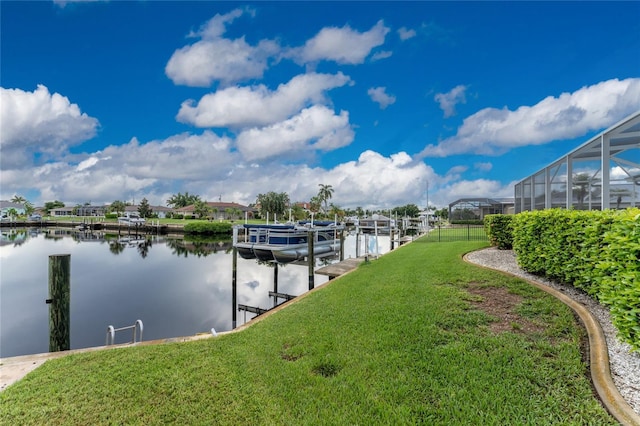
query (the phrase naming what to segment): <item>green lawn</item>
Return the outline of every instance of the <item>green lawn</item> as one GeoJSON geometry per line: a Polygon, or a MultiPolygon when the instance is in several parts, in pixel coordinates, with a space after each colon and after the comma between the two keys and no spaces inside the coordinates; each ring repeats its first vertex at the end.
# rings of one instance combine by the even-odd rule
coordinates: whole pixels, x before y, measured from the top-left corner
{"type": "Polygon", "coordinates": [[[423,243],[421,239],[360,267],[358,271],[335,281],[239,333],[194,342],[134,347],[75,355],[52,360],[0,394],[0,421],[4,424],[220,424],[301,425],[386,424],[469,425],[616,424],[595,398],[579,348],[584,335],[569,309],[550,296],[517,279],[467,264],[461,260],[462,253],[487,245],[481,242],[423,243]],[[473,305],[483,297],[468,293],[467,288],[502,287],[522,298],[515,308],[511,330],[496,332],[489,329],[496,319],[473,305]],[[529,328],[517,324],[521,319],[529,328]]]}

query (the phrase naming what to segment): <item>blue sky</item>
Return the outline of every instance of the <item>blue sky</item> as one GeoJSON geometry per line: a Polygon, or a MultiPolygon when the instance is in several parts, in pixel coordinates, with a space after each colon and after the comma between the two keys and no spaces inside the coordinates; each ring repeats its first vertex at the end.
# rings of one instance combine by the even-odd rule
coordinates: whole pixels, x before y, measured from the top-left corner
{"type": "Polygon", "coordinates": [[[425,207],[427,194],[431,205],[442,207],[461,197],[512,197],[514,184],[640,108],[640,2],[158,2],[154,1],[70,2],[1,2],[1,34],[0,199],[9,199],[18,194],[41,206],[47,201],[101,204],[119,200],[139,202],[145,196],[153,205],[164,205],[172,194],[187,191],[209,201],[254,202],[258,193],[287,192],[293,201],[304,201],[317,194],[319,184],[333,185],[333,202],[341,207],[385,208],[412,203],[425,207]]]}

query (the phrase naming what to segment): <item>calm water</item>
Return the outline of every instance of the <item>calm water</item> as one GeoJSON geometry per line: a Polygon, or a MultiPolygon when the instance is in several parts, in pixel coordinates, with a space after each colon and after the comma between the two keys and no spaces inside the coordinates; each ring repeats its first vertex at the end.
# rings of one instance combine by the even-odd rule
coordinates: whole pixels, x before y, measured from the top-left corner
{"type": "MultiPolygon", "coordinates": [[[[125,238],[99,233],[83,233],[71,230],[33,229],[3,229],[0,241],[0,357],[47,352],[49,347],[49,306],[44,302],[48,297],[48,267],[50,254],[71,254],[71,349],[104,345],[107,326],[121,327],[131,325],[139,318],[144,322],[144,340],[184,336],[210,332],[213,327],[218,332],[232,329],[232,254],[230,241],[192,241],[168,237],[125,238]]],[[[274,300],[268,294],[273,290],[273,267],[238,257],[237,278],[237,303],[266,309],[274,306],[274,300]]],[[[295,295],[308,291],[308,265],[287,264],[278,267],[278,292],[295,295]]],[[[356,237],[350,234],[345,240],[345,258],[356,257],[356,237]]],[[[389,236],[378,236],[378,253],[386,253],[390,247],[389,236]]],[[[255,314],[236,311],[238,326],[251,319],[255,314]]],[[[116,342],[130,341],[131,333],[123,331],[117,334],[116,342]]],[[[315,286],[327,282],[327,276],[315,275],[315,286]]],[[[338,259],[317,260],[317,268],[338,259]]],[[[372,238],[366,242],[371,253],[376,249],[372,238]]],[[[359,253],[364,254],[364,239],[361,235],[359,253]]]]}

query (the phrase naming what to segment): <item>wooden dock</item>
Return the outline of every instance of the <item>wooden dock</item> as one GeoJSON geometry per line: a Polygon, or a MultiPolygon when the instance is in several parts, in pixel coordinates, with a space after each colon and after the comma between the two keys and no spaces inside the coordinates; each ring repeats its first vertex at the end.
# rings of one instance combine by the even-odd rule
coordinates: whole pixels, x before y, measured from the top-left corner
{"type": "Polygon", "coordinates": [[[365,257],[359,257],[357,258],[350,258],[335,264],[328,265],[319,269],[315,271],[316,274],[328,276],[330,280],[353,270],[357,268],[359,264],[365,261],[365,257]]]}

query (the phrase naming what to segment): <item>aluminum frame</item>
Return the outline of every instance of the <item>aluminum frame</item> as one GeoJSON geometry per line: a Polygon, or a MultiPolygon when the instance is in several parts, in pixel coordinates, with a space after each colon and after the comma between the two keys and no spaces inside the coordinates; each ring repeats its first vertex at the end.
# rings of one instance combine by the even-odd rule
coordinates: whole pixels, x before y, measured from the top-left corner
{"type": "Polygon", "coordinates": [[[589,140],[577,148],[540,170],[514,185],[515,213],[525,211],[558,208],[588,210],[617,209],[640,206],[640,110],[639,110],[589,140]],[[568,184],[567,176],[571,176],[571,185],[568,184]]]}

